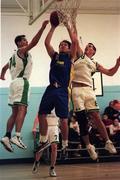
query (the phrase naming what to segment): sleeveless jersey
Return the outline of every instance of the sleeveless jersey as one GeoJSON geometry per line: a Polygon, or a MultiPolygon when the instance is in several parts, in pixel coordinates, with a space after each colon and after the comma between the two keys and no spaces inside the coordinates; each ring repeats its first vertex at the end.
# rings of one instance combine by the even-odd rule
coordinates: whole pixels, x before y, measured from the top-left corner
{"type": "Polygon", "coordinates": [[[92,81],[92,75],[97,69],[97,63],[94,61],[90,59],[86,56],[82,57],[84,58],[80,57],[77,61],[74,62],[74,73],[72,81],[78,83],[83,83],[91,87],[92,87],[93,82],[92,81]]]}
{"type": "Polygon", "coordinates": [[[70,78],[71,64],[71,59],[69,54],[63,53],[59,53],[59,55],[56,51],[51,62],[50,67],[50,71],[49,78],[50,84],[54,84],[56,82],[62,87],[67,88],[69,85],[70,78]]]}
{"type": "Polygon", "coordinates": [[[12,80],[14,80],[16,78],[22,77],[27,79],[27,81],[30,77],[32,69],[32,60],[31,55],[29,52],[23,60],[18,54],[16,50],[11,58],[10,57],[9,63],[9,67],[12,80]]]}

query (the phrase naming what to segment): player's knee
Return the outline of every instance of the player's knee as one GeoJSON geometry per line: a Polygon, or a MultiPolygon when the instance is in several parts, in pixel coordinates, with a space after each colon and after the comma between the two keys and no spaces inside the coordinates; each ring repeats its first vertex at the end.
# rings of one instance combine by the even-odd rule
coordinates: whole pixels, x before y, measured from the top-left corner
{"type": "Polygon", "coordinates": [[[87,121],[87,115],[85,110],[80,111],[76,112],[75,113],[76,117],[79,124],[82,124],[84,122],[82,121],[87,121]]]}
{"type": "Polygon", "coordinates": [[[60,126],[64,128],[67,128],[68,124],[68,119],[64,118],[61,118],[60,121],[60,126]]]}
{"type": "Polygon", "coordinates": [[[79,125],[80,131],[80,135],[83,136],[88,135],[88,118],[85,110],[81,111],[75,113],[76,115],[77,120],[79,125]]]}

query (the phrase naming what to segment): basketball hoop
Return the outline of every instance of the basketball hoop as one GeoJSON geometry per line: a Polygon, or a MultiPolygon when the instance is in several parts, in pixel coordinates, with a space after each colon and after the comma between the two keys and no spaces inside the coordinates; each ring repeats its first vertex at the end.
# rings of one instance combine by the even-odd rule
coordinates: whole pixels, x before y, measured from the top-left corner
{"type": "Polygon", "coordinates": [[[78,12],[78,11],[80,8],[81,0],[56,0],[55,4],[56,2],[55,9],[57,10],[59,18],[60,23],[63,24],[64,24],[64,23],[69,21],[71,24],[76,23],[76,19],[78,12]]]}

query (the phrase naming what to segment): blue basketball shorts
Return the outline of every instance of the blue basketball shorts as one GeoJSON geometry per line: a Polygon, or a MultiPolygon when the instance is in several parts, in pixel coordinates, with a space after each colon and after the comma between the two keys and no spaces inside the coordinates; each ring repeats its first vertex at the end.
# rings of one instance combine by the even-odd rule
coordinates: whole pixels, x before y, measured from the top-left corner
{"type": "Polygon", "coordinates": [[[49,85],[46,89],[44,94],[43,95],[42,99],[40,103],[39,110],[39,115],[46,114],[50,114],[53,109],[55,108],[56,117],[57,115],[60,118],[68,118],[68,90],[62,87],[57,88],[53,86],[49,85]]]}

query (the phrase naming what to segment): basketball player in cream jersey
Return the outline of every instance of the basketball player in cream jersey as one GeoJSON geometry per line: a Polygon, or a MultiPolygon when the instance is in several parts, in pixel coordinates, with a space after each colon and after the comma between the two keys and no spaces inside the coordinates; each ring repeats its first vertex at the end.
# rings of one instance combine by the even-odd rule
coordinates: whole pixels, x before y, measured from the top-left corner
{"type": "MultiPolygon", "coordinates": [[[[93,85],[92,78],[92,74],[98,71],[105,74],[109,76],[113,76],[117,71],[120,65],[120,57],[116,60],[116,64],[111,69],[107,69],[102,66],[92,59],[96,52],[96,48],[92,43],[88,43],[86,47],[85,46],[85,51],[83,52],[78,41],[78,49],[77,54],[78,58],[74,63],[74,73],[72,81],[72,98],[74,106],[74,110],[78,121],[80,126],[80,132],[85,144],[88,151],[90,155],[93,160],[97,159],[97,153],[95,152],[95,148],[94,146],[90,144],[88,132],[88,117],[90,117],[93,121],[97,128],[101,136],[105,142],[105,149],[109,151],[110,153],[115,154],[116,150],[113,144],[110,140],[109,138],[105,127],[101,120],[98,104],[97,105],[95,93],[92,87],[93,85]]],[[[74,23],[74,25],[75,30],[77,34],[76,26],[74,23]]]]}
{"type": "MultiPolygon", "coordinates": [[[[47,138],[49,142],[49,145],[51,145],[51,159],[50,157],[51,161],[49,171],[49,175],[53,177],[55,177],[56,176],[55,167],[57,155],[57,145],[59,142],[59,119],[52,110],[52,113],[47,115],[47,121],[48,125],[47,138]]],[[[43,153],[43,151],[39,152],[36,151],[35,157],[35,161],[33,165],[33,170],[32,168],[33,173],[36,173],[38,170],[39,162],[41,157],[43,153]]],[[[36,128],[39,123],[38,114],[37,117],[35,119],[33,129],[35,130],[36,128]]]]}
{"type": "Polygon", "coordinates": [[[18,50],[14,52],[8,63],[2,68],[0,79],[5,80],[5,76],[7,69],[8,71],[9,68],[12,81],[10,85],[9,104],[12,108],[12,113],[7,122],[6,132],[5,136],[1,139],[1,143],[4,145],[5,149],[9,151],[9,152],[13,152],[13,149],[11,143],[15,144],[16,145],[20,148],[24,149],[27,147],[26,146],[22,141],[20,137],[21,130],[23,125],[24,121],[27,111],[28,101],[29,83],[29,79],[31,74],[32,68],[32,59],[30,54],[28,51],[32,49],[38,42],[45,28],[48,23],[48,21],[44,21],[41,28],[40,29],[29,44],[25,36],[26,35],[20,35],[15,38],[15,43],[17,46],[18,50]],[[11,133],[14,127],[15,126],[16,135],[11,138],[11,133]]]}
{"type": "Polygon", "coordinates": [[[119,67],[120,63],[120,58],[118,58],[114,67],[110,69],[106,69],[102,66],[90,58],[95,54],[96,50],[96,49],[92,43],[90,43],[86,46],[84,54],[82,54],[80,58],[74,63],[74,76],[72,82],[72,98],[74,105],[74,110],[75,112],[80,125],[80,131],[87,148],[88,151],[92,159],[97,159],[97,155],[94,150],[95,150],[94,146],[91,145],[89,141],[88,132],[88,120],[87,115],[92,119],[105,143],[105,149],[109,151],[110,153],[115,154],[116,150],[109,138],[105,127],[101,119],[99,111],[99,107],[97,103],[95,93],[92,87],[93,85],[92,78],[92,74],[96,72],[98,69],[98,71],[110,76],[115,74],[115,73],[119,67]]]}

